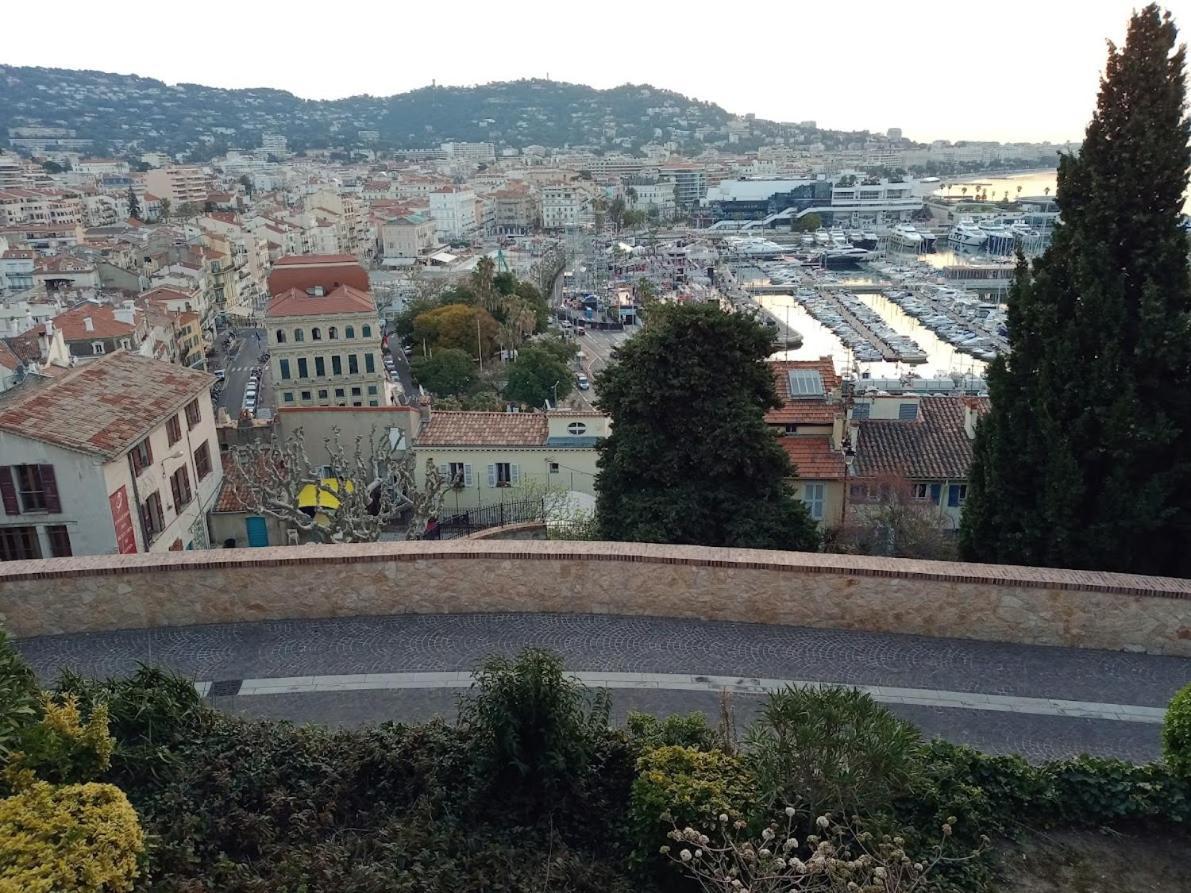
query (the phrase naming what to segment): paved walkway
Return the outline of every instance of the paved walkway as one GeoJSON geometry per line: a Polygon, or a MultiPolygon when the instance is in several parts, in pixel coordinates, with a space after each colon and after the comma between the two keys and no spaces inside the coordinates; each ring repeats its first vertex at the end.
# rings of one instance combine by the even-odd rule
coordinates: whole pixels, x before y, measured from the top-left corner
{"type": "Polygon", "coordinates": [[[717,715],[722,690],[730,691],[742,725],[754,714],[766,691],[787,682],[860,685],[927,732],[996,751],[1017,751],[1036,759],[1087,752],[1141,759],[1157,757],[1161,711],[1175,691],[1191,679],[1191,660],[1145,655],[826,630],[616,616],[491,614],[487,615],[427,615],[252,623],[28,639],[17,644],[44,678],[67,666],[93,676],[133,671],[138,661],[165,666],[192,677],[220,708],[254,715],[351,725],[384,719],[413,720],[453,714],[456,695],[470,683],[469,671],[488,653],[512,654],[530,644],[551,648],[588,684],[613,688],[618,717],[631,708],[661,713],[699,709],[717,715]]]}

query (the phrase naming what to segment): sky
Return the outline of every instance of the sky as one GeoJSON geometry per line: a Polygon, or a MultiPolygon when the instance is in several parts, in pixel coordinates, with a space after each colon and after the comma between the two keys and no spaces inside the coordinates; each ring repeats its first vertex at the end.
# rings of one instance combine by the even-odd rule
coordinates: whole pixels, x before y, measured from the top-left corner
{"type": "MultiPolygon", "coordinates": [[[[276,87],[312,99],[399,93],[432,83],[462,85],[540,76],[606,88],[625,83],[648,83],[716,103],[731,112],[784,121],[815,120],[821,128],[883,130],[899,126],[911,140],[1063,141],[1080,139],[1093,108],[1108,38],[1121,44],[1133,3],[1116,0],[1002,0],[948,4],[915,0],[754,0],[747,2],[635,0],[494,2],[402,0],[210,0],[192,5],[140,0],[59,0],[51,9],[36,3],[6,3],[0,63],[108,71],[222,87],[276,87]]],[[[1191,30],[1191,0],[1167,3],[1177,21],[1191,30]]]]}

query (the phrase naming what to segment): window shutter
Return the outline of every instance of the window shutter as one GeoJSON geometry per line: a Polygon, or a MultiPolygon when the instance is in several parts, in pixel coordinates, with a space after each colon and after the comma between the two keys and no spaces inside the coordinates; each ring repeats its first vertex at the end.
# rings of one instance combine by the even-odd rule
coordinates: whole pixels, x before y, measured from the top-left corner
{"type": "Polygon", "coordinates": [[[473,486],[473,470],[471,464],[464,464],[464,478],[463,483],[465,487],[469,488],[473,486]]]}
{"type": "Polygon", "coordinates": [[[20,515],[19,503],[13,479],[11,466],[0,466],[0,494],[2,498],[5,513],[9,515],[20,515]]]}
{"type": "Polygon", "coordinates": [[[61,513],[61,506],[54,468],[52,465],[40,465],[39,469],[46,506],[46,511],[50,513],[61,513]]]}
{"type": "Polygon", "coordinates": [[[520,475],[519,466],[518,464],[510,464],[510,483],[514,485],[518,484],[520,475]]]}
{"type": "Polygon", "coordinates": [[[930,498],[933,503],[937,505],[939,503],[942,489],[942,483],[934,483],[930,485],[930,498]]]}
{"type": "Polygon", "coordinates": [[[949,486],[948,495],[948,507],[959,507],[959,486],[953,484],[949,486]]]}
{"type": "Polygon", "coordinates": [[[180,512],[180,492],[178,475],[176,473],[170,476],[170,482],[172,499],[175,512],[180,512]]]}
{"type": "Polygon", "coordinates": [[[439,464],[438,469],[439,473],[443,480],[449,482],[451,481],[450,468],[448,464],[439,464]]]}
{"type": "Polygon", "coordinates": [[[497,484],[496,477],[496,466],[492,464],[487,465],[488,485],[489,488],[495,488],[497,484]]]}

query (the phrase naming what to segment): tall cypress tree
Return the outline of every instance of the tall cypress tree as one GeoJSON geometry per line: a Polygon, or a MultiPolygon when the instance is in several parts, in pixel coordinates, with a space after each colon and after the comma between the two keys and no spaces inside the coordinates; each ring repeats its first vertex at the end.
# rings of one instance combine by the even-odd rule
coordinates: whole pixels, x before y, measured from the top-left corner
{"type": "Polygon", "coordinates": [[[1009,300],[1010,353],[991,364],[988,377],[993,409],[979,427],[960,544],[966,557],[976,560],[1191,576],[1191,293],[1187,236],[1179,224],[1191,157],[1185,104],[1185,52],[1169,14],[1152,4],[1132,16],[1123,51],[1111,45],[1096,110],[1079,154],[1059,159],[1057,200],[1061,215],[1051,247],[1029,269],[1022,260],[1009,300]]]}

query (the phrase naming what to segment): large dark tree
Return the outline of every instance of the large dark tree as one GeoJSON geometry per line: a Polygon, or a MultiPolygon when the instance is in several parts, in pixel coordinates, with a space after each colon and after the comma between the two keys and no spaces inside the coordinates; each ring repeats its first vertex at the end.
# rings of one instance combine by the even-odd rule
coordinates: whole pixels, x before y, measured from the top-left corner
{"type": "Polygon", "coordinates": [[[803,504],[793,497],[790,481],[795,472],[788,457],[764,422],[764,411],[778,404],[772,374],[765,361],[773,345],[770,331],[746,316],[724,313],[715,305],[655,306],[645,329],[618,349],[614,362],[597,378],[598,406],[612,417],[612,434],[600,444],[597,514],[601,537],[612,540],[780,549],[816,549],[818,530],[803,504]]]}
{"type": "Polygon", "coordinates": [[[1061,214],[1050,249],[1029,268],[1021,261],[1009,303],[1010,354],[992,363],[988,380],[993,409],[978,428],[973,471],[961,534],[964,555],[977,560],[1191,576],[1191,301],[1187,238],[1179,223],[1188,177],[1190,128],[1185,113],[1185,53],[1169,15],[1152,5],[1133,15],[1123,51],[1111,46],[1096,111],[1079,155],[1060,158],[1057,199],[1061,214]]]}

